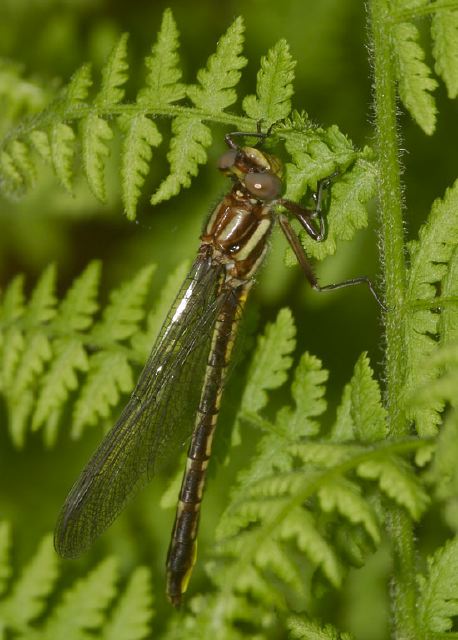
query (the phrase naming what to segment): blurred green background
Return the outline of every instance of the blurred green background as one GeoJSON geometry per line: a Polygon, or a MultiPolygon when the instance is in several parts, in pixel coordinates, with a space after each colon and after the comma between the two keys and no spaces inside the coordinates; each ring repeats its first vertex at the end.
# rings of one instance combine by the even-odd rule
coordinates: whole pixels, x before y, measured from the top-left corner
{"type": "MultiPolygon", "coordinates": [[[[297,61],[294,106],[307,111],[316,123],[325,127],[335,123],[359,146],[372,143],[371,77],[368,56],[368,30],[364,5],[360,0],[224,0],[164,1],[76,0],[0,0],[0,58],[20,64],[25,76],[43,88],[35,97],[37,106],[45,103],[83,61],[92,61],[96,76],[119,34],[129,31],[130,79],[127,98],[133,99],[144,78],[143,58],[149,53],[165,7],[171,6],[181,34],[181,57],[185,82],[191,82],[235,16],[243,15],[246,25],[246,55],[249,59],[238,94],[252,93],[260,57],[280,38],[286,38],[297,61]]],[[[228,186],[213,166],[224,147],[222,129],[215,129],[209,161],[192,185],[173,200],[152,209],[148,196],[167,171],[166,158],[168,121],[158,123],[167,138],[154,155],[137,223],[128,222],[122,213],[118,177],[119,141],[115,140],[107,174],[109,203],[104,207],[94,199],[82,178],[76,180],[74,199],[64,192],[48,169],[43,168],[31,193],[21,201],[0,200],[0,282],[3,287],[15,273],[25,272],[29,288],[50,261],[58,265],[60,292],[64,292],[74,277],[94,258],[103,260],[103,295],[146,263],[158,264],[154,283],[158,288],[178,263],[194,256],[203,219],[228,186]]],[[[285,241],[276,233],[271,252],[252,297],[251,311],[262,326],[285,305],[292,307],[298,327],[299,351],[311,350],[330,370],[328,423],[333,418],[336,403],[361,351],[368,350],[375,370],[381,371],[383,348],[379,309],[365,288],[350,289],[320,296],[309,290],[298,269],[287,269],[283,264],[285,241]]],[[[0,517],[10,519],[14,525],[19,563],[30,555],[44,533],[51,530],[66,492],[101,435],[101,429],[93,429],[77,442],[70,441],[65,425],[56,448],[47,452],[38,436],[29,438],[25,451],[14,451],[5,428],[0,429],[0,517]]],[[[456,106],[447,101],[442,87],[438,91],[440,116],[436,135],[428,139],[403,113],[400,118],[403,153],[407,237],[414,237],[431,204],[456,175],[456,106]]],[[[88,556],[65,567],[67,581],[108,551],[118,551],[126,571],[139,562],[153,567],[159,609],[166,612],[163,591],[163,565],[174,511],[163,512],[156,506],[168,480],[159,478],[129,509],[88,556]]],[[[335,620],[350,627],[366,640],[386,638],[385,592],[381,585],[387,566],[384,553],[379,553],[362,572],[350,577],[344,601],[333,607],[335,620]]],[[[380,286],[377,250],[377,220],[373,205],[369,228],[339,247],[338,253],[317,268],[322,284],[362,274],[370,275],[380,286]]],[[[204,585],[203,561],[219,514],[227,501],[228,487],[236,469],[235,464],[214,471],[206,499],[200,539],[201,562],[190,592],[204,585]]],[[[8,112],[0,94],[0,131],[2,135],[18,114],[8,112]]],[[[231,375],[226,404],[236,401],[241,374],[231,375]]],[[[248,444],[239,464],[250,454],[248,444]]]]}

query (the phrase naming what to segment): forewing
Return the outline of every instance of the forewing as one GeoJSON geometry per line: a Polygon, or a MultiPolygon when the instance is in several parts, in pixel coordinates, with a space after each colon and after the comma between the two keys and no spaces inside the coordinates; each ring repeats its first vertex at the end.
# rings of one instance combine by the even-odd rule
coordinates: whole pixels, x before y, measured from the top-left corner
{"type": "Polygon", "coordinates": [[[55,534],[55,548],[62,557],[74,557],[86,550],[117,516],[133,493],[154,473],[160,461],[186,441],[193,427],[214,326],[218,313],[228,294],[222,292],[223,269],[218,265],[213,265],[210,260],[197,258],[171,309],[130,399],[117,422],[99,446],[70,492],[59,517],[55,534]]]}

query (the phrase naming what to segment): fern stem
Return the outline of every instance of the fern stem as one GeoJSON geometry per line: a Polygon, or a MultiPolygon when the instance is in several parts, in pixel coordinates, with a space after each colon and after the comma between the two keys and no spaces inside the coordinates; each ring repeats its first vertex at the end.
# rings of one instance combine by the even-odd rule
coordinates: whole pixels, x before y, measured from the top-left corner
{"type": "MultiPolygon", "coordinates": [[[[405,298],[406,268],[405,264],[399,154],[396,114],[396,93],[394,60],[392,55],[391,36],[392,17],[390,13],[388,0],[372,0],[370,5],[373,47],[376,136],[380,178],[378,184],[381,230],[381,241],[384,263],[384,276],[387,308],[385,337],[386,343],[386,397],[389,431],[392,438],[402,438],[408,434],[408,424],[400,404],[401,393],[406,373],[405,368],[406,358],[404,354],[405,298]]],[[[393,637],[400,640],[414,640],[418,639],[415,610],[417,594],[415,582],[416,570],[416,556],[412,521],[403,509],[393,505],[387,512],[387,525],[393,551],[393,582],[392,599],[393,621],[393,637]]]]}
{"type": "Polygon", "coordinates": [[[68,122],[77,121],[90,115],[94,115],[108,119],[122,115],[145,115],[153,118],[160,117],[174,118],[180,115],[185,115],[208,122],[233,126],[235,130],[246,131],[256,131],[256,122],[249,118],[240,116],[227,112],[212,113],[192,106],[170,105],[163,107],[157,107],[153,106],[150,108],[134,103],[119,104],[100,105],[92,104],[82,104],[75,107],[68,107],[64,105],[60,108],[54,109],[50,108],[42,112],[33,118],[8,131],[7,135],[0,141],[0,149],[6,146],[10,140],[23,136],[26,136],[36,129],[44,129],[58,122],[68,122]]]}

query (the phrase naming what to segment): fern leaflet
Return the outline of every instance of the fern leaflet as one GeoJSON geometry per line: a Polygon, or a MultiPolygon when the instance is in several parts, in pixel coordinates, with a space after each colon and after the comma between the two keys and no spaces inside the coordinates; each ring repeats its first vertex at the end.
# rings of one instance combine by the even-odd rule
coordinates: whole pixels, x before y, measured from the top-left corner
{"type": "MultiPolygon", "coordinates": [[[[109,302],[100,314],[97,299],[100,277],[100,263],[90,264],[69,290],[59,306],[54,296],[55,270],[52,266],[46,270],[26,305],[22,277],[15,278],[5,292],[0,307],[0,387],[8,407],[10,432],[17,447],[24,444],[28,424],[35,430],[42,429],[46,443],[51,446],[55,441],[63,409],[72,398],[72,393],[77,387],[81,390],[73,405],[73,436],[78,437],[87,426],[110,416],[113,407],[118,404],[121,393],[127,393],[133,387],[133,369],[143,362],[160,324],[164,303],[156,313],[151,312],[145,332],[139,331],[145,318],[144,306],[153,271],[152,267],[145,267],[130,281],[111,294],[109,302]]],[[[162,295],[168,299],[176,293],[175,282],[171,281],[162,295]]]]}
{"type": "Polygon", "coordinates": [[[117,585],[119,574],[117,563],[114,558],[108,558],[102,562],[86,576],[67,589],[57,601],[54,594],[60,566],[52,544],[52,535],[45,536],[37,551],[17,579],[9,585],[12,572],[10,553],[10,527],[3,521],[0,525],[0,556],[6,569],[2,573],[4,584],[10,586],[9,592],[0,591],[0,617],[2,630],[22,640],[59,640],[64,637],[76,640],[89,637],[87,633],[98,632],[98,637],[113,640],[145,640],[150,637],[152,611],[152,593],[149,570],[141,567],[134,571],[126,587],[112,606],[120,591],[117,585]],[[52,598],[51,608],[48,602],[52,598]]]}
{"type": "MultiPolygon", "coordinates": [[[[289,552],[293,545],[335,586],[341,585],[346,566],[355,556],[350,539],[362,534],[366,541],[359,548],[377,546],[381,540],[379,516],[365,492],[369,489],[365,479],[376,480],[381,493],[391,498],[408,510],[413,518],[418,519],[428,504],[427,495],[402,455],[423,445],[419,442],[385,443],[385,413],[381,405],[380,393],[365,355],[357,362],[353,379],[344,392],[344,403],[350,406],[339,410],[338,419],[344,418],[346,427],[333,427],[330,440],[316,439],[320,429],[317,419],[325,410],[324,387],[327,375],[316,358],[304,353],[295,372],[291,389],[294,405],[279,409],[274,423],[242,410],[241,417],[269,432],[260,439],[258,453],[251,466],[240,474],[238,486],[234,490],[231,503],[221,519],[217,530],[219,567],[210,573],[220,589],[228,591],[226,585],[239,594],[249,594],[256,599],[283,607],[280,593],[289,590],[302,598],[304,587],[297,564],[298,559],[289,552]],[[268,578],[272,574],[277,580],[276,589],[268,578]],[[336,436],[346,434],[345,444],[336,436]]],[[[253,362],[261,362],[267,341],[276,340],[283,345],[291,327],[277,321],[259,343],[253,362]]],[[[266,361],[264,377],[268,382],[278,369],[278,363],[274,363],[270,372],[266,361]]],[[[255,402],[265,408],[265,398],[261,396],[255,402]]]]}

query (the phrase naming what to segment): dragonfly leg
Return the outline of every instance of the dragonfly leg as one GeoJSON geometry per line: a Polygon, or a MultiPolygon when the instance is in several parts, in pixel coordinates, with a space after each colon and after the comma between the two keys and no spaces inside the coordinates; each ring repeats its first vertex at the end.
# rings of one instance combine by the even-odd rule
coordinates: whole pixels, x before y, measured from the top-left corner
{"type": "MultiPolygon", "coordinates": [[[[371,280],[366,276],[361,276],[343,281],[338,283],[332,283],[327,285],[321,286],[318,282],[308,258],[303,248],[297,235],[284,214],[279,214],[279,223],[307,279],[314,290],[320,292],[338,289],[361,284],[366,284],[377,302],[385,312],[386,308],[379,296],[371,280]]],[[[315,229],[314,232],[309,234],[313,239],[317,239],[315,229]]],[[[307,227],[303,225],[306,230],[308,231],[307,227]]]]}
{"type": "Polygon", "coordinates": [[[270,133],[264,133],[259,130],[255,132],[245,132],[237,131],[229,133],[225,135],[225,141],[228,146],[232,149],[237,150],[239,149],[239,145],[232,139],[235,137],[254,137],[258,138],[262,140],[269,137],[270,133]]]}

